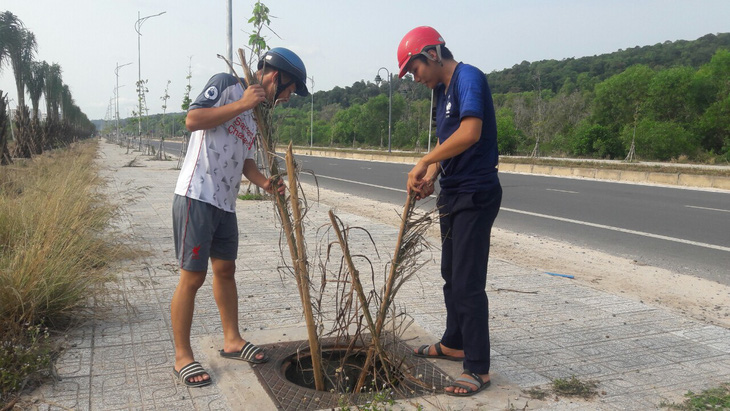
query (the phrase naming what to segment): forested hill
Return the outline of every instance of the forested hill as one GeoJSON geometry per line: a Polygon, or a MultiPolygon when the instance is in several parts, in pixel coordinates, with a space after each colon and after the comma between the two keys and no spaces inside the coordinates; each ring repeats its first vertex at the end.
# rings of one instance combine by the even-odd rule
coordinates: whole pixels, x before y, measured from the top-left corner
{"type": "Polygon", "coordinates": [[[685,66],[697,69],[702,65],[708,63],[716,51],[721,48],[730,49],[730,33],[708,34],[694,41],[679,40],[674,42],[668,41],[654,45],[632,48],[602,55],[560,60],[544,60],[530,63],[525,61],[510,68],[489,73],[488,78],[493,93],[523,92],[535,90],[539,81],[539,86],[544,90],[551,90],[556,93],[564,86],[583,90],[592,89],[594,85],[612,76],[620,73],[632,65],[643,64],[657,70],[680,66],[685,66]]]}

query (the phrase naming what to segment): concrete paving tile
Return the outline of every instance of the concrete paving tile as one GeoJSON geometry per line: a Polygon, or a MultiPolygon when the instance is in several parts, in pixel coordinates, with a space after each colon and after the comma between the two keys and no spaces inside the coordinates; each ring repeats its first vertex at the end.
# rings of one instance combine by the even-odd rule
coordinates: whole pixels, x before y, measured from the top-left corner
{"type": "Polygon", "coordinates": [[[85,410],[89,410],[89,376],[83,377],[64,377],[59,381],[45,384],[37,389],[32,393],[31,400],[39,409],[45,410],[66,408],[64,409],[85,410]]]}
{"type": "Polygon", "coordinates": [[[694,360],[712,359],[717,358],[722,358],[726,353],[720,350],[718,350],[706,345],[696,344],[691,345],[686,344],[664,348],[659,355],[672,361],[679,362],[684,362],[694,360]]]}
{"type": "Polygon", "coordinates": [[[65,340],[64,345],[73,348],[87,348],[91,347],[93,341],[93,337],[92,328],[89,322],[85,324],[80,324],[76,327],[69,330],[64,333],[63,339],[65,340]]]}
{"type": "Polygon", "coordinates": [[[77,377],[81,377],[90,375],[91,369],[91,358],[93,351],[91,348],[72,348],[63,351],[60,355],[55,364],[57,374],[62,378],[77,377]]]}
{"type": "Polygon", "coordinates": [[[730,330],[716,326],[697,323],[695,327],[682,329],[682,330],[673,331],[672,334],[686,338],[696,342],[707,343],[713,343],[723,341],[730,341],[730,330]]]}
{"type": "Polygon", "coordinates": [[[96,376],[92,377],[90,398],[91,408],[96,409],[122,409],[126,408],[141,409],[142,403],[138,377],[134,371],[126,373],[119,373],[96,376]]]}
{"type": "Polygon", "coordinates": [[[198,410],[221,411],[226,411],[231,410],[226,401],[220,394],[213,394],[215,395],[207,394],[204,395],[202,390],[192,391],[193,396],[192,401],[194,408],[198,410]]]}

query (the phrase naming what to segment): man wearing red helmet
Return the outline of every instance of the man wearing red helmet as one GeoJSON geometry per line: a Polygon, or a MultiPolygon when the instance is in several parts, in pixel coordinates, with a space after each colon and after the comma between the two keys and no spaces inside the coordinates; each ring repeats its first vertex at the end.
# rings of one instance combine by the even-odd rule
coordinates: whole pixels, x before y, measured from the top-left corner
{"type": "Polygon", "coordinates": [[[437,202],[439,208],[442,245],[441,273],[445,282],[443,289],[446,308],[446,327],[439,343],[422,346],[414,351],[415,356],[463,361],[463,374],[445,389],[448,395],[470,396],[489,386],[490,350],[488,323],[488,301],[485,289],[491,229],[500,207],[502,191],[497,172],[498,155],[496,119],[490,90],[484,73],[470,65],[455,61],[440,34],[434,28],[423,26],[412,30],[405,35],[398,48],[399,78],[410,72],[416,81],[433,89],[436,100],[436,122],[437,146],[420,160],[408,174],[408,192],[415,192],[418,200],[434,193],[434,181],[439,177],[440,192],[437,202]]]}
{"type": "Polygon", "coordinates": [[[205,280],[210,259],[213,275],[213,294],[219,310],[224,339],[220,356],[255,363],[262,363],[268,359],[260,348],[243,339],[240,333],[238,321],[238,301],[235,277],[235,261],[238,251],[238,232],[235,204],[243,174],[250,181],[270,193],[277,189],[282,194],[285,189],[283,183],[277,186],[259,171],[255,161],[257,127],[253,117],[253,108],[262,103],[274,104],[287,101],[292,93],[307,97],[305,65],[296,54],[285,48],[273,48],[266,53],[259,62],[256,76],[259,83],[243,87],[238,79],[227,73],[216,74],[208,82],[203,91],[190,106],[185,124],[191,135],[187,153],[178,178],[173,201],[173,226],[175,247],[181,276],[171,301],[171,322],[175,346],[174,374],[186,386],[199,387],[211,384],[210,375],[194,358],[190,340],[195,296],[205,280]]]}

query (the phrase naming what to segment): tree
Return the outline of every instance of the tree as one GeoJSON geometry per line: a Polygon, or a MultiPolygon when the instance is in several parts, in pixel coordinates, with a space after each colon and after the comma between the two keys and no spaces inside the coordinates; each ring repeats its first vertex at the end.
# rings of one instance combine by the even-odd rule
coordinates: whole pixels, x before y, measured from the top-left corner
{"type": "MultiPolygon", "coordinates": [[[[639,158],[653,159],[664,161],[678,158],[683,155],[692,156],[697,148],[693,135],[681,126],[673,122],[657,121],[649,119],[642,119],[636,126],[636,153],[639,158]]],[[[628,125],[623,129],[622,138],[626,144],[630,143],[633,133],[634,125],[628,125]]]]}
{"type": "Polygon", "coordinates": [[[45,65],[48,63],[33,61],[30,66],[29,76],[27,83],[28,91],[32,105],[32,117],[37,120],[39,119],[39,102],[45,86],[45,65]]]}
{"type": "Polygon", "coordinates": [[[337,145],[344,146],[352,144],[352,146],[356,146],[357,127],[359,126],[362,109],[362,105],[353,105],[346,109],[340,111],[334,116],[331,131],[330,145],[337,145]]]}
{"type": "Polygon", "coordinates": [[[501,155],[511,155],[515,154],[521,140],[525,140],[522,134],[516,127],[514,121],[514,114],[508,107],[503,107],[496,112],[496,118],[498,134],[498,150],[501,155]]]}
{"type": "Polygon", "coordinates": [[[703,147],[710,152],[721,153],[725,156],[726,160],[730,161],[730,95],[722,100],[718,101],[711,105],[701,117],[699,121],[698,129],[703,137],[703,147]]]}
{"type": "Polygon", "coordinates": [[[691,88],[695,72],[695,70],[689,67],[676,67],[670,69],[659,71],[653,77],[649,85],[646,105],[648,114],[654,119],[662,121],[672,121],[686,124],[692,119],[693,109],[691,88]]]}
{"type": "Polygon", "coordinates": [[[0,89],[0,166],[12,163],[12,160],[7,145],[9,129],[9,122],[10,120],[7,111],[7,94],[4,94],[0,89]]]}
{"type": "Polygon", "coordinates": [[[595,122],[605,126],[617,133],[626,125],[634,123],[636,114],[647,99],[649,86],[654,75],[654,71],[646,65],[637,65],[628,68],[623,72],[612,77],[596,85],[593,116],[595,122]]]}
{"type": "Polygon", "coordinates": [[[188,72],[186,77],[187,83],[185,90],[181,107],[183,110],[187,112],[192,101],[190,98],[190,93],[192,89],[191,85],[192,71],[192,66],[191,62],[192,60],[192,56],[189,56],[189,61],[188,72]]]}
{"type": "Polygon", "coordinates": [[[26,78],[30,69],[30,63],[35,53],[37,45],[34,34],[23,27],[23,23],[14,14],[9,11],[5,11],[0,17],[0,31],[3,36],[2,43],[7,54],[10,59],[15,78],[17,95],[18,107],[25,106],[25,88],[26,78]]]}
{"type": "Polygon", "coordinates": [[[57,121],[59,120],[59,107],[61,103],[61,95],[63,87],[62,74],[60,66],[58,64],[54,63],[50,65],[44,62],[43,67],[45,72],[44,77],[45,77],[44,92],[46,104],[47,118],[57,121]]]}

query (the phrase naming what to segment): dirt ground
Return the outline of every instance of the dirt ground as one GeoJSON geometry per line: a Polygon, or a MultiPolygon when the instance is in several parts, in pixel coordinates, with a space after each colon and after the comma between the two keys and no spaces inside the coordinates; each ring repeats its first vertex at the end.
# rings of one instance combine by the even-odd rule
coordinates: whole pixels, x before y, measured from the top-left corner
{"type": "MultiPolygon", "coordinates": [[[[502,260],[523,267],[544,271],[571,274],[575,276],[574,280],[589,287],[634,299],[652,305],[666,307],[698,320],[730,329],[730,287],[716,282],[694,277],[651,266],[639,264],[632,260],[546,238],[527,235],[500,229],[493,229],[490,258],[502,260]]],[[[396,226],[400,224],[398,212],[384,213],[382,203],[365,198],[351,196],[320,188],[318,201],[331,207],[396,226]]],[[[428,234],[438,240],[438,225],[433,225],[428,234]]],[[[305,185],[304,190],[314,192],[314,187],[305,185]]],[[[390,204],[384,208],[394,208],[390,204]]]]}

